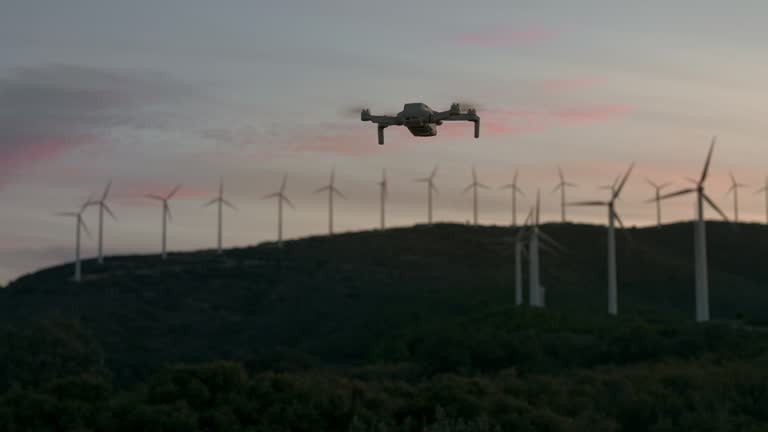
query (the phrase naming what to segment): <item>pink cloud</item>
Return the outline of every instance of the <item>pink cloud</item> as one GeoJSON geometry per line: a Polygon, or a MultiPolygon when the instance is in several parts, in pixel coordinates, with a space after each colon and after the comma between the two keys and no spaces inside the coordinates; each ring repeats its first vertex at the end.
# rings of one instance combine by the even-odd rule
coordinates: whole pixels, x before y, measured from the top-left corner
{"type": "Polygon", "coordinates": [[[611,105],[597,105],[571,108],[555,110],[550,114],[555,118],[564,122],[597,122],[611,120],[628,114],[631,110],[628,106],[619,104],[613,104],[611,105]]]}
{"type": "Polygon", "coordinates": [[[532,28],[520,30],[494,30],[465,33],[459,34],[453,38],[454,42],[462,45],[477,46],[507,46],[515,47],[524,46],[549,40],[553,38],[556,33],[550,30],[539,28],[532,28]]]}
{"type": "Polygon", "coordinates": [[[89,134],[81,134],[69,136],[49,136],[27,137],[14,143],[14,151],[0,152],[0,185],[5,179],[4,177],[19,171],[24,167],[41,161],[45,161],[53,159],[84,144],[90,144],[96,142],[96,137],[89,134]]]}

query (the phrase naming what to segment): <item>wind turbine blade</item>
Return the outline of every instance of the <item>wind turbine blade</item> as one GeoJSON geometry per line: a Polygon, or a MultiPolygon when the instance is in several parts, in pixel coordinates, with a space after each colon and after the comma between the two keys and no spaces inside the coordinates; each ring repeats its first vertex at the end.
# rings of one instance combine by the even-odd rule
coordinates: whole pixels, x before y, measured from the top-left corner
{"type": "Polygon", "coordinates": [[[145,194],[145,197],[151,199],[162,201],[165,201],[165,198],[162,197],[157,195],[151,194],[145,194]]]}
{"type": "Polygon", "coordinates": [[[221,202],[225,205],[234,210],[237,211],[239,210],[236,206],[227,200],[226,199],[222,199],[221,202]]]}
{"type": "Polygon", "coordinates": [[[562,170],[560,166],[557,167],[558,171],[558,173],[560,180],[560,184],[565,183],[564,175],[562,170]]]}
{"type": "Polygon", "coordinates": [[[114,213],[108,205],[109,204],[103,203],[102,204],[102,205],[104,209],[113,219],[113,220],[117,221],[118,219],[114,213]]]}
{"type": "Polygon", "coordinates": [[[264,196],[262,199],[269,199],[282,196],[281,195],[280,191],[275,193],[269,194],[264,196]]]}
{"type": "Polygon", "coordinates": [[[523,224],[524,226],[528,226],[532,219],[533,215],[533,208],[531,208],[528,213],[525,219],[523,224]]]}
{"type": "Polygon", "coordinates": [[[574,187],[578,187],[578,184],[577,184],[570,182],[565,182],[564,184],[565,186],[574,187]]]}
{"type": "Polygon", "coordinates": [[[435,184],[434,183],[430,183],[430,188],[437,194],[439,194],[439,190],[435,184]]]}
{"type": "Polygon", "coordinates": [[[520,194],[525,197],[526,196],[522,189],[515,185],[514,187],[517,191],[520,194]]]}
{"type": "Polygon", "coordinates": [[[80,217],[78,222],[89,238],[92,238],[92,235],[90,231],[85,223],[80,217]]]}
{"type": "Polygon", "coordinates": [[[281,194],[280,199],[281,199],[292,208],[295,209],[295,207],[294,205],[286,196],[282,195],[281,194]]]}
{"type": "Polygon", "coordinates": [[[732,184],[733,185],[737,185],[738,183],[735,178],[732,172],[729,172],[729,176],[731,180],[732,184]]]}
{"type": "Polygon", "coordinates": [[[628,242],[632,242],[632,238],[628,231],[627,231],[623,222],[618,213],[614,209],[613,211],[613,215],[615,219],[618,223],[624,235],[628,242]]]}
{"type": "MultiPolygon", "coordinates": [[[[688,189],[683,189],[678,191],[663,195],[662,195],[657,199],[662,200],[691,193],[696,192],[697,189],[693,188],[686,188],[688,189]]],[[[647,200],[647,202],[652,202],[656,201],[656,198],[654,198],[650,200],[647,200]]]]}
{"type": "Polygon", "coordinates": [[[515,185],[516,185],[518,177],[518,169],[516,169],[514,174],[513,176],[513,180],[512,184],[515,185]]]}
{"type": "Polygon", "coordinates": [[[101,201],[105,201],[110,191],[112,183],[112,182],[111,178],[108,182],[104,191],[101,198],[101,201]]]}
{"type": "Polygon", "coordinates": [[[672,185],[672,182],[666,182],[658,186],[659,189],[663,189],[672,185]]]}
{"type": "Polygon", "coordinates": [[[559,190],[563,187],[563,183],[558,183],[553,189],[550,193],[554,193],[558,191],[559,190]]]}
{"type": "Polygon", "coordinates": [[[691,177],[687,176],[686,175],[685,179],[690,182],[694,184],[698,184],[698,181],[691,177]]]}
{"type": "Polygon", "coordinates": [[[516,187],[515,186],[514,184],[507,184],[499,187],[500,190],[508,189],[512,189],[516,187]]]}
{"type": "Polygon", "coordinates": [[[414,179],[414,182],[421,182],[423,183],[428,182],[431,180],[428,178],[421,178],[417,179],[414,179]]]}
{"type": "Polygon", "coordinates": [[[657,189],[661,187],[649,179],[647,178],[645,178],[645,181],[654,188],[655,188],[657,189]]]}
{"type": "Polygon", "coordinates": [[[489,187],[488,186],[484,184],[478,183],[477,186],[478,187],[482,189],[489,189],[489,187]]]}
{"type": "Polygon", "coordinates": [[[182,185],[181,184],[177,184],[168,194],[165,198],[166,199],[170,199],[178,192],[182,185]]]}
{"type": "Polygon", "coordinates": [[[438,169],[438,165],[435,165],[435,166],[431,173],[429,177],[429,179],[434,179],[435,175],[436,176],[438,169]]]}
{"type": "Polygon", "coordinates": [[[221,199],[217,197],[212,199],[208,202],[204,204],[203,203],[203,207],[207,207],[213,204],[218,202],[221,199]]]}
{"type": "Polygon", "coordinates": [[[339,190],[334,187],[332,190],[335,194],[343,199],[346,199],[346,196],[339,190]]]}
{"type": "Polygon", "coordinates": [[[469,185],[464,189],[462,193],[465,193],[472,189],[475,185],[476,184],[471,184],[469,185]]]}
{"type": "Polygon", "coordinates": [[[618,197],[626,183],[633,169],[635,164],[631,163],[629,167],[618,186],[614,192],[613,197],[615,199],[618,197]]]}
{"type": "Polygon", "coordinates": [[[539,230],[538,234],[542,239],[543,240],[548,243],[562,252],[567,252],[567,248],[566,248],[550,236],[543,232],[544,231],[539,230]]]}
{"type": "Polygon", "coordinates": [[[600,201],[580,201],[576,202],[572,202],[566,204],[569,206],[604,206],[609,204],[608,202],[600,201]]]}
{"type": "Polygon", "coordinates": [[[279,192],[282,194],[285,190],[287,183],[287,174],[284,174],[279,192]]]}
{"type": "Polygon", "coordinates": [[[714,202],[711,198],[704,193],[702,191],[702,195],[705,201],[726,221],[730,221],[729,220],[727,216],[714,202]]]}
{"type": "Polygon", "coordinates": [[[314,191],[313,193],[318,193],[329,190],[331,186],[324,186],[314,191]]]}
{"type": "Polygon", "coordinates": [[[713,152],[717,137],[716,136],[712,138],[712,139],[707,157],[700,181],[698,182],[702,183],[704,182],[707,176],[713,152]]]}

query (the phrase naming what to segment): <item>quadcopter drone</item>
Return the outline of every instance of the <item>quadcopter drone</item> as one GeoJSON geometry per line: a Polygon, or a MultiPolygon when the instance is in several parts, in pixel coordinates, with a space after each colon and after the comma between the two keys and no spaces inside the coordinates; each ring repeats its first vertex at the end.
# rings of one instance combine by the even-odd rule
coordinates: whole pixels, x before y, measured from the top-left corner
{"type": "Polygon", "coordinates": [[[423,103],[407,103],[401,112],[394,116],[379,116],[371,115],[369,109],[363,109],[361,113],[361,121],[369,121],[378,124],[378,141],[380,145],[384,144],[384,129],[389,126],[406,126],[413,136],[424,137],[437,136],[437,127],[445,121],[469,121],[474,122],[474,137],[479,139],[480,119],[475,109],[470,108],[465,113],[461,113],[461,106],[457,103],[453,103],[448,111],[441,112],[435,111],[423,103]]]}

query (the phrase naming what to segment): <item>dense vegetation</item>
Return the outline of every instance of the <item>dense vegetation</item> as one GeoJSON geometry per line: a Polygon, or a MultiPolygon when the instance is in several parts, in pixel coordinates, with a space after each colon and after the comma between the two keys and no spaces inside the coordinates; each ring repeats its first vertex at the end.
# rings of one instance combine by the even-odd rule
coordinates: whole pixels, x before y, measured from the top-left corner
{"type": "Polygon", "coordinates": [[[109,257],[104,267],[87,261],[83,284],[68,282],[69,266],[51,268],[16,280],[0,293],[0,430],[194,431],[199,430],[296,431],[580,431],[765,430],[768,426],[768,334],[760,324],[768,320],[768,270],[759,263],[768,250],[768,229],[757,225],[709,225],[713,324],[692,324],[691,226],[682,224],[656,229],[630,230],[632,241],[619,243],[620,318],[605,317],[604,250],[604,228],[569,224],[543,227],[569,249],[565,254],[543,258],[543,282],[548,288],[546,311],[513,306],[511,229],[442,225],[304,239],[287,243],[282,249],[269,245],[230,250],[221,258],[207,251],[172,255],[166,263],[153,256],[109,257]]]}

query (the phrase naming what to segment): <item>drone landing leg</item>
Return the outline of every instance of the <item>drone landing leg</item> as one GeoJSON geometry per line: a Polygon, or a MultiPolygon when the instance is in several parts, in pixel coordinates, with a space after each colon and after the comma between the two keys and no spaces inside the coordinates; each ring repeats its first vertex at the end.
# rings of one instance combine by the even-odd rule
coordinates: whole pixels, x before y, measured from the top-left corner
{"type": "Polygon", "coordinates": [[[384,125],[385,126],[380,125],[379,127],[378,125],[378,141],[379,145],[383,145],[384,143],[384,129],[388,126],[384,125]]]}

